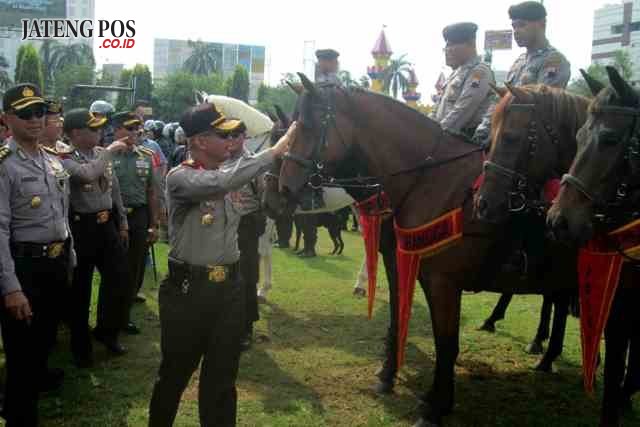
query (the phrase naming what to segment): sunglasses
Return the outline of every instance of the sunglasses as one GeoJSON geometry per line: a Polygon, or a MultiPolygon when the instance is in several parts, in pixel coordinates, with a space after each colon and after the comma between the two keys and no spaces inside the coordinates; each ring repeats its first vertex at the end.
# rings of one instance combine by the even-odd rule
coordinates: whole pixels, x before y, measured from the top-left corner
{"type": "Polygon", "coordinates": [[[228,133],[224,134],[220,133],[216,133],[216,134],[219,138],[227,140],[231,140],[238,139],[242,137],[246,137],[244,132],[231,132],[233,133],[228,133]]]}
{"type": "Polygon", "coordinates": [[[137,132],[139,130],[139,126],[128,126],[124,128],[126,129],[126,130],[130,132],[137,132]]]}
{"type": "Polygon", "coordinates": [[[19,110],[12,110],[13,114],[17,116],[19,119],[27,121],[34,118],[40,119],[44,116],[46,112],[46,108],[40,108],[37,107],[33,108],[27,108],[19,110]]]}

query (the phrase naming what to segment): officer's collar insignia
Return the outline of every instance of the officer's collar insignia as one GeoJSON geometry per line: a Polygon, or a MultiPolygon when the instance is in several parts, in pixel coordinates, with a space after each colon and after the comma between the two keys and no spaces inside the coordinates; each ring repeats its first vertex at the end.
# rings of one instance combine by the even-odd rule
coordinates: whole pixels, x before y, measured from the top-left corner
{"type": "Polygon", "coordinates": [[[22,96],[26,98],[32,97],[36,94],[35,93],[31,87],[27,86],[23,89],[22,94],[22,96]]]}

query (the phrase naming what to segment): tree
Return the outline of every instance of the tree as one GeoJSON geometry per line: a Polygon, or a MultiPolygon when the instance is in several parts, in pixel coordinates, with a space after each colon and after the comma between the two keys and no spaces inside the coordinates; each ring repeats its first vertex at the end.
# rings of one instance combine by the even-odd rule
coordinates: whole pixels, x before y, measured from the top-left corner
{"type": "Polygon", "coordinates": [[[249,77],[247,70],[241,65],[236,65],[234,72],[229,83],[230,83],[227,87],[227,95],[234,98],[241,100],[245,102],[248,102],[250,88],[249,77]]]}
{"type": "Polygon", "coordinates": [[[397,98],[399,92],[401,93],[405,91],[408,85],[408,75],[411,64],[405,59],[406,55],[403,55],[396,59],[391,59],[388,67],[385,71],[383,78],[383,89],[387,94],[391,93],[394,98],[397,98]]]}
{"type": "Polygon", "coordinates": [[[219,46],[201,41],[193,41],[189,40],[188,45],[193,49],[190,55],[183,64],[183,70],[194,74],[207,75],[215,71],[219,71],[218,59],[221,55],[219,46]]]}
{"type": "Polygon", "coordinates": [[[70,44],[58,44],[53,51],[51,60],[53,66],[56,70],[64,68],[69,65],[86,65],[95,66],[95,61],[92,49],[89,45],[82,43],[74,43],[70,44]]]}
{"type": "Polygon", "coordinates": [[[364,75],[360,77],[359,82],[360,87],[367,89],[371,88],[370,87],[370,80],[368,76],[366,75],[364,75]]]}
{"type": "MultiPolygon", "coordinates": [[[[625,80],[632,80],[633,76],[633,64],[627,50],[618,50],[614,52],[613,60],[610,65],[616,68],[625,80]]],[[[579,95],[588,97],[592,97],[592,94],[583,77],[579,77],[571,81],[567,88],[567,91],[579,95]]],[[[593,63],[586,70],[588,74],[604,84],[609,84],[608,75],[604,65],[597,63],[593,63]]]]}
{"type": "Polygon", "coordinates": [[[77,108],[82,107],[87,109],[97,96],[93,91],[87,90],[72,91],[73,86],[77,84],[83,84],[92,85],[95,81],[95,73],[93,65],[85,64],[79,65],[71,64],[57,70],[54,75],[55,87],[54,96],[59,99],[66,96],[68,101],[64,104],[66,109],[77,108]]]}
{"type": "Polygon", "coordinates": [[[277,105],[281,107],[285,112],[293,112],[297,99],[297,95],[286,83],[282,83],[275,87],[266,86],[264,84],[259,87],[258,91],[256,108],[265,113],[274,112],[274,106],[277,105]]]}
{"type": "Polygon", "coordinates": [[[37,50],[33,44],[28,43],[28,44],[21,46],[17,56],[21,57],[19,73],[16,73],[15,82],[18,83],[32,83],[37,85],[42,89],[44,82],[41,62],[37,50]],[[22,55],[20,50],[23,50],[22,55]]]}
{"type": "MultiPolygon", "coordinates": [[[[144,100],[151,101],[153,94],[153,86],[151,73],[147,65],[140,64],[136,64],[133,69],[124,69],[121,74],[120,79],[120,87],[131,87],[133,83],[133,79],[136,78],[136,87],[135,96],[137,100],[144,100]]],[[[117,111],[122,111],[131,108],[130,101],[130,95],[124,92],[120,92],[117,99],[116,108],[117,111]]]]}
{"type": "Polygon", "coordinates": [[[53,39],[45,39],[40,46],[39,52],[42,63],[44,82],[43,92],[48,93],[53,92],[53,78],[56,70],[55,55],[55,51],[60,48],[59,42],[53,39]]]}
{"type": "Polygon", "coordinates": [[[9,63],[4,56],[0,54],[0,90],[4,90],[12,85],[12,81],[7,70],[9,67],[9,63]]]}
{"type": "Polygon", "coordinates": [[[358,82],[352,78],[351,74],[349,71],[345,70],[341,70],[337,73],[337,77],[341,84],[346,87],[359,86],[358,82]]]}
{"type": "Polygon", "coordinates": [[[14,80],[17,81],[16,79],[19,74],[20,74],[20,70],[22,61],[22,59],[27,48],[30,43],[26,43],[28,44],[21,45],[18,50],[16,56],[15,66],[14,73],[14,80]]]}
{"type": "Polygon", "coordinates": [[[182,71],[168,75],[162,83],[154,88],[154,95],[152,99],[152,105],[154,112],[154,116],[168,122],[171,121],[178,121],[185,110],[189,107],[194,105],[194,97],[196,91],[203,91],[209,94],[225,94],[225,85],[224,80],[220,74],[214,73],[205,76],[201,75],[196,75],[182,71]]]}

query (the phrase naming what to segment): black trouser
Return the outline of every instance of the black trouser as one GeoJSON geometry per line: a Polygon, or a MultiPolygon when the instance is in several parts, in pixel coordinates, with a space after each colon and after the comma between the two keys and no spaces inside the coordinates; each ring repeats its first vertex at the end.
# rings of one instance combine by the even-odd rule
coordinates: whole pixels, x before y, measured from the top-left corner
{"type": "Polygon", "coordinates": [[[174,421],[181,396],[198,364],[202,361],[199,383],[199,406],[200,424],[205,427],[218,427],[235,426],[236,416],[237,395],[235,386],[240,356],[240,344],[244,331],[244,302],[239,274],[223,283],[212,283],[203,278],[194,280],[185,275],[176,273],[170,262],[170,276],[162,282],[159,292],[159,307],[161,330],[161,345],[162,359],[151,399],[149,427],[172,426],[174,421]],[[184,287],[185,279],[189,287],[184,287]]]}
{"type": "Polygon", "coordinates": [[[284,247],[288,247],[290,244],[290,240],[292,235],[293,227],[293,217],[288,215],[282,215],[277,218],[275,223],[277,232],[279,246],[284,247]]]}
{"type": "Polygon", "coordinates": [[[96,328],[106,335],[115,336],[126,324],[130,295],[127,283],[127,269],[124,249],[112,217],[105,223],[98,225],[96,214],[71,214],[71,225],[78,261],[73,276],[71,299],[71,348],[75,356],[87,356],[91,350],[91,343],[88,324],[91,300],[93,272],[96,267],[101,276],[96,328]]]}
{"type": "Polygon", "coordinates": [[[129,247],[127,252],[128,270],[129,278],[128,282],[129,296],[129,302],[128,317],[130,317],[130,308],[143,283],[144,279],[146,260],[149,251],[148,234],[150,218],[149,209],[145,206],[135,209],[127,215],[129,230],[129,247]]]}
{"type": "Polygon", "coordinates": [[[30,325],[23,321],[16,320],[3,308],[0,317],[6,362],[6,381],[4,409],[8,427],[30,427],[38,425],[38,395],[39,381],[47,370],[47,361],[56,332],[61,308],[61,300],[68,282],[68,256],[64,254],[55,259],[45,258],[14,257],[16,275],[32,309],[33,315],[30,325]]]}
{"type": "Polygon", "coordinates": [[[242,272],[246,319],[246,332],[251,334],[254,321],[259,321],[259,313],[257,297],[257,285],[259,281],[259,264],[258,241],[260,236],[259,232],[264,230],[264,224],[260,224],[256,221],[262,220],[263,222],[265,217],[250,214],[242,216],[238,229],[238,245],[240,252],[240,271],[242,272]]]}

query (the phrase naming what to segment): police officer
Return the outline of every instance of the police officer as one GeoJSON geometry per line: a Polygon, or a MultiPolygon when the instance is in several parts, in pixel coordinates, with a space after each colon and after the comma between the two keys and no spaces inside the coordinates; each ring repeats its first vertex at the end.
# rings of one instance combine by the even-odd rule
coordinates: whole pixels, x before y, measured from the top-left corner
{"type": "MultiPolygon", "coordinates": [[[[127,253],[129,280],[130,304],[132,304],[144,279],[145,263],[149,249],[149,245],[155,243],[158,237],[159,215],[159,177],[153,163],[153,152],[139,144],[139,131],[141,124],[140,120],[131,112],[120,112],[113,116],[112,121],[115,140],[124,140],[128,146],[127,150],[113,156],[113,167],[119,183],[124,207],[127,213],[127,221],[129,228],[129,248],[127,253]]],[[[140,332],[138,328],[130,319],[130,308],[129,311],[129,320],[125,329],[129,334],[136,334],[140,332]]]]}
{"type": "Polygon", "coordinates": [[[245,185],[254,177],[268,169],[275,158],[284,154],[295,130],[294,124],[274,147],[265,150],[254,156],[243,155],[231,166],[222,166],[230,157],[230,151],[234,141],[227,139],[228,134],[241,125],[240,121],[227,119],[211,104],[205,103],[186,111],[180,123],[187,137],[192,159],[171,170],[167,178],[167,195],[169,211],[170,252],[169,257],[169,276],[161,285],[159,295],[162,360],[150,405],[150,427],[172,426],[181,396],[191,376],[202,360],[199,385],[199,402],[200,424],[208,427],[235,426],[237,399],[235,384],[238,368],[241,338],[244,332],[244,306],[238,268],[239,253],[237,241],[237,230],[240,219],[239,212],[228,193],[245,185]]]}
{"type": "Polygon", "coordinates": [[[0,150],[0,294],[3,300],[0,317],[6,360],[6,393],[4,413],[8,426],[36,426],[38,422],[38,391],[42,379],[48,375],[47,361],[51,344],[55,338],[61,304],[70,266],[73,262],[68,219],[69,175],[57,157],[44,150],[38,143],[44,124],[46,105],[39,88],[35,84],[23,83],[8,89],[3,96],[4,120],[14,136],[0,150]]]}
{"type": "Polygon", "coordinates": [[[63,134],[62,130],[63,126],[62,111],[63,111],[61,103],[56,100],[50,99],[46,99],[47,111],[45,117],[45,125],[39,142],[44,146],[57,151],[65,151],[69,149],[68,145],[61,141],[63,134]]]}
{"type": "MultiPolygon", "coordinates": [[[[240,252],[239,264],[243,283],[245,307],[245,334],[242,344],[242,350],[247,350],[251,346],[253,337],[253,324],[259,320],[259,313],[257,293],[257,287],[259,280],[259,256],[258,249],[260,236],[265,232],[266,224],[266,217],[261,211],[260,191],[257,178],[255,178],[238,190],[230,193],[234,206],[238,207],[241,217],[238,229],[238,248],[240,252]]],[[[248,154],[244,146],[246,128],[243,123],[227,135],[229,139],[233,140],[231,163],[235,162],[242,156],[248,154]]]]}
{"type": "MultiPolygon", "coordinates": [[[[118,333],[126,324],[126,313],[129,306],[130,293],[128,292],[125,247],[128,241],[128,226],[126,212],[123,205],[118,180],[113,171],[110,156],[106,156],[105,165],[100,176],[89,180],[71,175],[70,217],[71,228],[78,259],[78,263],[74,271],[71,294],[71,347],[76,365],[84,368],[92,365],[92,348],[88,325],[94,267],[98,269],[101,278],[96,327],[94,331],[95,338],[100,341],[114,354],[124,354],[127,350],[118,342],[118,333]]],[[[64,130],[70,141],[72,147],[62,155],[63,165],[72,168],[76,165],[85,165],[109,154],[127,149],[127,145],[122,141],[116,141],[106,149],[99,147],[100,131],[107,121],[106,117],[98,117],[85,109],[73,109],[65,115],[64,130]]]]}
{"type": "MultiPolygon", "coordinates": [[[[542,4],[536,1],[527,1],[510,7],[508,12],[511,20],[516,42],[520,47],[526,47],[526,52],[519,56],[512,66],[505,81],[513,86],[520,86],[530,84],[542,84],[565,89],[570,77],[570,65],[566,58],[560,52],[550,45],[546,37],[546,10],[542,4]]],[[[482,122],[478,127],[473,138],[478,143],[486,146],[490,143],[489,138],[491,127],[491,116],[495,108],[495,103],[488,110],[482,122]]]]}
{"type": "Polygon", "coordinates": [[[333,49],[320,49],[316,51],[317,62],[316,69],[315,82],[320,85],[339,85],[340,83],[338,77],[339,65],[338,58],[340,53],[333,49]]]}
{"type": "Polygon", "coordinates": [[[477,25],[468,21],[447,26],[443,30],[443,36],[446,43],[445,52],[446,64],[454,70],[445,83],[443,95],[440,99],[434,113],[433,118],[441,124],[441,128],[465,134],[471,139],[490,103],[490,88],[489,83],[495,83],[493,73],[488,65],[480,61],[476,48],[476,37],[477,25]]]}

